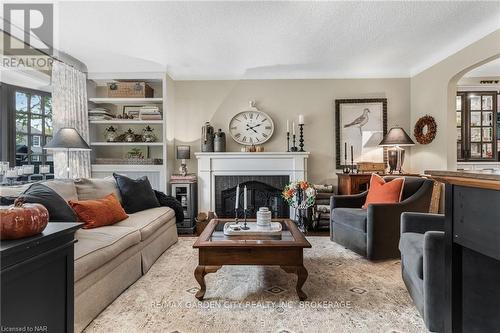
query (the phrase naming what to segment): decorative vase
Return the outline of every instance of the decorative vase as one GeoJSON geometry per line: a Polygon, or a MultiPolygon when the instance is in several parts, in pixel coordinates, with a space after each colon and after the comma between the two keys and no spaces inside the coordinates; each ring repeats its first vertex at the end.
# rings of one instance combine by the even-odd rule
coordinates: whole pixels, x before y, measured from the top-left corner
{"type": "Polygon", "coordinates": [[[148,125],[147,127],[143,129],[142,141],[145,142],[153,142],[157,141],[156,135],[152,132],[155,131],[148,125]]]}
{"type": "Polygon", "coordinates": [[[114,142],[118,141],[118,136],[116,132],[116,129],[112,126],[105,128],[105,134],[104,134],[106,142],[114,142]]]}
{"type": "Polygon", "coordinates": [[[125,141],[128,142],[135,142],[135,135],[133,131],[129,128],[127,132],[125,134],[125,141]]]}
{"type": "Polygon", "coordinates": [[[260,207],[258,211],[257,212],[257,225],[260,226],[266,227],[271,225],[271,216],[272,214],[270,210],[266,207],[260,207]]]}
{"type": "Polygon", "coordinates": [[[210,124],[209,122],[206,122],[204,126],[202,128],[202,136],[201,151],[204,152],[214,152],[214,137],[215,139],[214,129],[210,124]]]}
{"type": "Polygon", "coordinates": [[[220,129],[215,133],[214,140],[214,151],[217,152],[226,152],[226,136],[224,132],[220,129]]]}

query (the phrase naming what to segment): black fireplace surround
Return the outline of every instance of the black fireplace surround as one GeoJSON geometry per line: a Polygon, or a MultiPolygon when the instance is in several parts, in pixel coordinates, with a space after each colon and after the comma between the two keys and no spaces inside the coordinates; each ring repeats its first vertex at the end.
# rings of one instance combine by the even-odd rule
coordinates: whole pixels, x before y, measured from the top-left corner
{"type": "Polygon", "coordinates": [[[240,209],[239,216],[243,217],[243,208],[244,186],[247,186],[247,196],[248,204],[247,217],[252,218],[256,218],[256,211],[261,207],[267,207],[271,210],[273,218],[289,218],[289,208],[282,196],[282,191],[285,185],[289,183],[289,176],[245,176],[215,176],[215,206],[217,216],[223,218],[231,218],[235,216],[235,198],[237,185],[240,185],[239,205],[240,209]]]}

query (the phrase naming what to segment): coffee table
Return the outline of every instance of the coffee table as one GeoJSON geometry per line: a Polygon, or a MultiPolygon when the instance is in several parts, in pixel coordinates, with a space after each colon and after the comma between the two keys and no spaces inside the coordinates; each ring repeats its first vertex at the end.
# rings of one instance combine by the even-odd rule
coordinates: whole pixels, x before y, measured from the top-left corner
{"type": "Polygon", "coordinates": [[[282,224],[283,230],[280,236],[250,235],[238,236],[226,236],[223,232],[224,224],[233,220],[227,219],[212,219],[192,247],[199,249],[199,263],[194,273],[195,277],[201,288],[194,297],[202,301],[206,291],[205,274],[214,273],[224,265],[247,265],[280,266],[286,273],[293,273],[297,275],[296,291],[300,300],[305,300],[308,296],[301,290],[309,274],[303,264],[303,248],[311,248],[311,245],[299,230],[294,222],[288,219],[272,220],[282,224]]]}

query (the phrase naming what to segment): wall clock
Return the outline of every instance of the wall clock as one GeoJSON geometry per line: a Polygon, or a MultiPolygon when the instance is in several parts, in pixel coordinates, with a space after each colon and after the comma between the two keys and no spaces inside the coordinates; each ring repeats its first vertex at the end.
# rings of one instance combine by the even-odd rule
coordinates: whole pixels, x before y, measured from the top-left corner
{"type": "Polygon", "coordinates": [[[237,143],[245,145],[260,145],[270,139],[274,131],[274,124],[272,119],[265,113],[259,110],[255,106],[255,102],[251,101],[249,109],[241,112],[232,117],[229,123],[229,132],[231,136],[237,143]]]}

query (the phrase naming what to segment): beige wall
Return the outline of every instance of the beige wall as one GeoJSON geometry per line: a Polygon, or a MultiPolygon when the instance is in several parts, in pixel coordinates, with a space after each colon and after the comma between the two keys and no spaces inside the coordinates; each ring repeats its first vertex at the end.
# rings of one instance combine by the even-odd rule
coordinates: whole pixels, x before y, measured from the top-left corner
{"type": "MultiPolygon", "coordinates": [[[[324,80],[253,80],[231,81],[174,81],[175,111],[173,130],[176,145],[186,143],[192,145],[192,152],[200,151],[201,126],[208,120],[216,129],[221,128],[227,133],[228,122],[232,116],[246,108],[249,100],[255,100],[259,109],[269,114],[275,122],[275,131],[273,136],[265,145],[265,151],[286,151],[286,120],[296,120],[299,114],[304,114],[306,122],[305,129],[305,149],[311,152],[309,164],[309,180],[318,183],[335,182],[334,101],[341,98],[388,98],[388,126],[399,124],[409,131],[410,117],[410,79],[326,79],[324,80]]],[[[239,151],[240,146],[227,136],[228,151],[239,151]]],[[[196,172],[196,160],[193,155],[188,165],[191,172],[196,172]]],[[[409,169],[410,163],[404,165],[409,169]]]]}
{"type": "Polygon", "coordinates": [[[438,127],[436,139],[429,145],[418,145],[412,148],[412,171],[420,172],[431,169],[437,170],[444,169],[456,169],[456,139],[455,98],[457,81],[467,72],[476,67],[494,59],[500,57],[500,29],[474,43],[419,74],[411,78],[411,123],[413,124],[422,116],[426,114],[432,115],[436,120],[438,127]]]}

